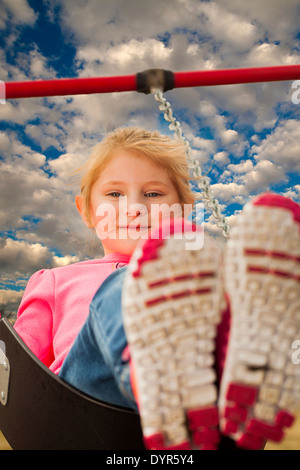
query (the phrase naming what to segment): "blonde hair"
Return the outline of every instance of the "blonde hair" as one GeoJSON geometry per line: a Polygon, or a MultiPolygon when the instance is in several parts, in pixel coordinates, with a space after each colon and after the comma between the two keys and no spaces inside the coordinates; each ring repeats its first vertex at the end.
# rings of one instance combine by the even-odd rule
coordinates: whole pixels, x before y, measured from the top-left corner
{"type": "Polygon", "coordinates": [[[191,188],[189,182],[190,178],[188,164],[184,144],[167,136],[163,136],[157,131],[148,131],[139,127],[129,127],[125,128],[120,128],[110,133],[98,144],[94,148],[92,153],[83,168],[83,175],[81,181],[81,195],[83,199],[83,208],[86,220],[92,228],[90,207],[91,193],[94,184],[106,166],[114,156],[117,150],[125,150],[134,152],[148,158],[154,163],[160,166],[166,170],[177,191],[181,205],[195,203],[196,197],[191,188]]]}

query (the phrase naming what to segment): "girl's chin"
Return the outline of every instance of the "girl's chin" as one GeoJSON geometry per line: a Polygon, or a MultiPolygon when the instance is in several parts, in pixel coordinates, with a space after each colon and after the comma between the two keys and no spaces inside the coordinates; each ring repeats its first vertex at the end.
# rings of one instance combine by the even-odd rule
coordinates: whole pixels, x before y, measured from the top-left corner
{"type": "Polygon", "coordinates": [[[135,240],[129,238],[127,239],[121,239],[115,240],[117,239],[111,240],[107,239],[102,241],[102,243],[104,250],[105,254],[114,253],[118,253],[131,256],[137,246],[141,241],[140,237],[139,239],[135,240]]]}

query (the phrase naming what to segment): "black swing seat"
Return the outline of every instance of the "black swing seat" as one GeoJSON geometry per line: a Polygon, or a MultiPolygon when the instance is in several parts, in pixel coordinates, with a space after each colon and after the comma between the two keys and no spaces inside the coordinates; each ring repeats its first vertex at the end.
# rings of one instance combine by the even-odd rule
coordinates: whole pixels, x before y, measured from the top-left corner
{"type": "Polygon", "coordinates": [[[70,386],[54,374],[42,363],[35,356],[20,338],[7,319],[0,319],[0,429],[13,450],[144,450],[142,434],[139,416],[133,411],[97,401],[70,386]]]}
{"type": "MultiPolygon", "coordinates": [[[[16,450],[130,450],[144,451],[144,447],[139,415],[131,410],[115,406],[93,399],[69,385],[48,369],[30,350],[21,339],[7,319],[0,319],[0,430],[12,448],[16,450]]],[[[239,450],[233,440],[223,436],[219,445],[219,450],[239,450]]]]}

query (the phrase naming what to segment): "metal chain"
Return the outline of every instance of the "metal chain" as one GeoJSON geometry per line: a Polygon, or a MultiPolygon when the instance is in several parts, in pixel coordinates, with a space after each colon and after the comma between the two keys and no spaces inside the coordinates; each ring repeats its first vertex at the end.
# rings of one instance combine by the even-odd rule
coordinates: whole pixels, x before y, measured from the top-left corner
{"type": "Polygon", "coordinates": [[[205,204],[212,212],[213,216],[217,222],[217,226],[223,230],[223,235],[228,238],[230,234],[230,228],[226,218],[222,215],[219,202],[216,198],[213,197],[211,190],[209,178],[205,175],[203,176],[200,164],[198,160],[191,157],[191,147],[189,141],[184,137],[180,122],[175,119],[170,103],[165,99],[161,90],[156,88],[151,90],[156,101],[160,103],[159,108],[164,114],[164,119],[171,124],[169,124],[169,129],[173,131],[179,140],[181,140],[184,144],[188,161],[189,167],[192,172],[194,177],[201,178],[197,183],[198,188],[202,191],[205,204]]]}

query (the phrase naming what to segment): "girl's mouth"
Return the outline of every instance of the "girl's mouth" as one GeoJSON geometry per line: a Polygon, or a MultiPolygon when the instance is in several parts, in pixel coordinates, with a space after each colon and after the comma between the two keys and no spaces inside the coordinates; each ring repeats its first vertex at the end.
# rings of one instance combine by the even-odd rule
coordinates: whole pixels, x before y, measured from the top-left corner
{"type": "Polygon", "coordinates": [[[130,226],[120,226],[119,229],[129,229],[136,230],[141,229],[139,230],[144,229],[149,229],[152,227],[148,226],[134,226],[128,225],[130,226]]]}

